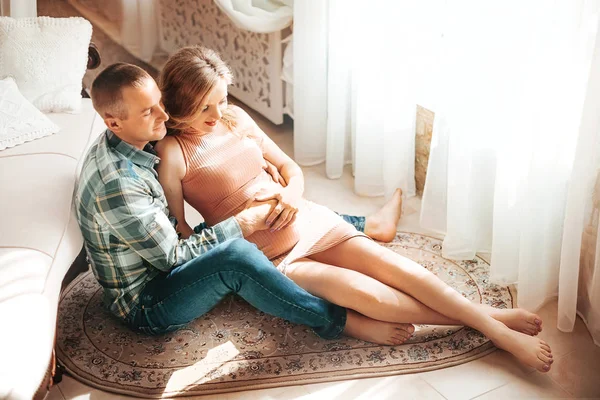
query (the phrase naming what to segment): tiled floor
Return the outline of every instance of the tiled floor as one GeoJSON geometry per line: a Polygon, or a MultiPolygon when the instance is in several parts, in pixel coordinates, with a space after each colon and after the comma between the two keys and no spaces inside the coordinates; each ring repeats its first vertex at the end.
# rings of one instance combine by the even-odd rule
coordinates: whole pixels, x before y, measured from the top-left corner
{"type": "MultiPolygon", "coordinates": [[[[600,398],[600,347],[595,346],[582,321],[578,319],[573,333],[562,333],[556,329],[557,302],[553,300],[538,312],[544,320],[544,330],[540,336],[552,346],[555,359],[552,370],[547,374],[542,374],[530,368],[523,367],[509,354],[499,350],[486,357],[454,367],[416,374],[308,385],[198,397],[193,399],[221,400],[290,399],[332,400],[361,399],[473,399],[589,398],[600,398]]],[[[359,214],[369,214],[383,204],[384,199],[357,197],[352,190],[352,180],[349,167],[341,180],[328,180],[325,176],[323,166],[304,168],[306,182],[305,197],[341,212],[359,214]]],[[[51,390],[49,400],[76,399],[104,400],[130,397],[111,394],[84,385],[66,375],[62,382],[51,390]]],[[[277,128],[257,116],[257,121],[273,139],[289,154],[293,154],[292,131],[290,122],[277,128]]],[[[403,217],[399,225],[400,230],[429,233],[419,228],[420,199],[414,198],[406,201],[403,217]]]]}

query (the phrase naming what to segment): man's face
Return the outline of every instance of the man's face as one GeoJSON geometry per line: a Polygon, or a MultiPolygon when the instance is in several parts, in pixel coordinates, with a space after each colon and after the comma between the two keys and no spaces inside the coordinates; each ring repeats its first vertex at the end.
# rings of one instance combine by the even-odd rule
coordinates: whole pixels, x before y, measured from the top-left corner
{"type": "Polygon", "coordinates": [[[128,116],[124,119],[112,118],[112,121],[106,121],[109,128],[123,140],[128,143],[142,150],[148,142],[162,139],[166,133],[165,121],[170,117],[165,113],[161,98],[161,93],[153,78],[146,78],[141,87],[126,87],[122,89],[123,104],[128,116]]]}

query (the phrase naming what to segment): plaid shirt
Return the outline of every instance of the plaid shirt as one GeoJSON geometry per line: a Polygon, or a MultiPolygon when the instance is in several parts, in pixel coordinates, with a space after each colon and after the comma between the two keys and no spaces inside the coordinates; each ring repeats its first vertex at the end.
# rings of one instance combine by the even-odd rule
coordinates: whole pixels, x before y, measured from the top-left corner
{"type": "Polygon", "coordinates": [[[104,289],[104,301],[112,313],[124,320],[139,300],[139,295],[145,284],[160,273],[191,260],[230,239],[242,237],[241,230],[236,220],[232,217],[185,240],[180,240],[169,218],[166,199],[154,167],[160,160],[149,145],[142,151],[121,140],[108,129],[92,146],[85,159],[75,194],[78,222],[84,237],[85,247],[95,276],[104,289]]]}

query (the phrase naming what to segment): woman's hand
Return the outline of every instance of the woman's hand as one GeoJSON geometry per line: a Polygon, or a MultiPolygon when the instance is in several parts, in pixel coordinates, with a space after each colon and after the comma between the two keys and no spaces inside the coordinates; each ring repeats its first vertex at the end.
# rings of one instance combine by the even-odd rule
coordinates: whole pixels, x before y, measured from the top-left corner
{"type": "Polygon", "coordinates": [[[264,163],[263,165],[263,169],[272,177],[273,181],[279,183],[283,187],[287,186],[287,182],[285,180],[281,175],[278,170],[277,167],[267,160],[263,159],[264,163]]]}
{"type": "Polygon", "coordinates": [[[183,223],[178,223],[176,230],[180,235],[180,239],[187,239],[196,232],[186,223],[185,222],[183,223]]]}
{"type": "Polygon", "coordinates": [[[279,202],[274,208],[267,218],[266,224],[271,231],[276,231],[286,227],[295,220],[298,210],[298,204],[300,199],[295,199],[289,192],[284,189],[277,193],[263,191],[265,192],[259,192],[255,198],[256,201],[266,201],[270,199],[275,199],[279,202]]]}

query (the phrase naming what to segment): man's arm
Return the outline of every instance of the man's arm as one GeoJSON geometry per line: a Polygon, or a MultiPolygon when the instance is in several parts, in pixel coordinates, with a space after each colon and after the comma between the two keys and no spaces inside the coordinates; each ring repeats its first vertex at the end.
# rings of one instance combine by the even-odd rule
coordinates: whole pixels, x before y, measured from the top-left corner
{"type": "Polygon", "coordinates": [[[143,182],[133,176],[112,181],[106,185],[103,193],[96,198],[97,218],[103,223],[107,225],[113,235],[129,246],[141,257],[153,266],[160,270],[167,271],[173,267],[184,263],[206,252],[228,240],[242,237],[242,230],[234,216],[210,228],[204,229],[200,233],[191,235],[188,239],[180,240],[175,230],[159,204],[160,200],[152,196],[143,182]]]}

